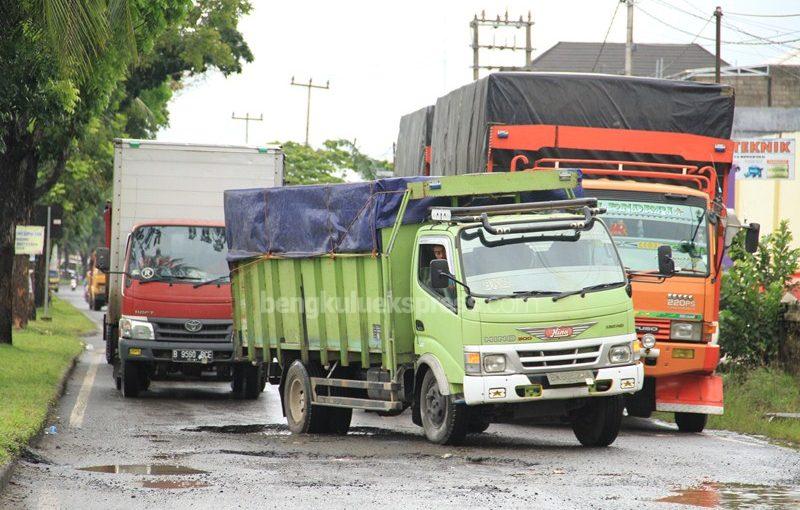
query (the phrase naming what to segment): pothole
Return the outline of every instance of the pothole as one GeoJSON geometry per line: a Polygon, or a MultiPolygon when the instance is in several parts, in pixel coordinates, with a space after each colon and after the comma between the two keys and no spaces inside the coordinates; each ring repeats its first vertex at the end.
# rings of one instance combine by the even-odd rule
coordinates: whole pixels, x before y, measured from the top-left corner
{"type": "Polygon", "coordinates": [[[698,485],[686,488],[673,490],[674,495],[658,499],[657,502],[672,503],[698,507],[715,508],[720,506],[734,508],[764,507],[777,508],[797,508],[800,503],[800,488],[776,485],[770,486],[752,484],[732,483],[704,482],[698,485]]]}
{"type": "Polygon", "coordinates": [[[209,472],[185,466],[175,465],[149,464],[115,464],[113,465],[101,465],[78,468],[79,470],[92,472],[116,474],[157,475],[184,475],[205,474],[209,472]]]}

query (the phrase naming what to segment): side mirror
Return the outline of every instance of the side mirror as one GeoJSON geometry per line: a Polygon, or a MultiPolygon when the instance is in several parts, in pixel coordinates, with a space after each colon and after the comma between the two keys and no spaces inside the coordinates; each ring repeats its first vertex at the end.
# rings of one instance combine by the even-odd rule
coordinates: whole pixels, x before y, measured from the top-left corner
{"type": "Polygon", "coordinates": [[[670,246],[664,245],[658,246],[658,263],[659,273],[662,275],[672,275],[675,271],[675,266],[674,261],[672,258],[672,250],[670,246]]]}
{"type": "Polygon", "coordinates": [[[445,288],[450,284],[450,277],[449,266],[447,260],[435,259],[430,262],[430,270],[431,286],[436,289],[445,288]]]}
{"type": "Polygon", "coordinates": [[[98,247],[95,251],[95,266],[101,271],[105,273],[109,271],[110,267],[109,252],[108,248],[102,247],[98,247]]]}
{"type": "Polygon", "coordinates": [[[745,235],[745,251],[752,254],[756,252],[758,248],[759,244],[760,228],[760,224],[756,223],[750,223],[750,224],[745,235]]]}

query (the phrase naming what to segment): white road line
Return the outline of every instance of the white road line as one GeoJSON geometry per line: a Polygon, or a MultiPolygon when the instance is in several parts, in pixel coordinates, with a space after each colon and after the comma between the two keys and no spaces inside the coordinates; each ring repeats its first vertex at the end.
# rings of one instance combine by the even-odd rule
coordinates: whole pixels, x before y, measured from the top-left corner
{"type": "Polygon", "coordinates": [[[90,356],[90,364],[83,381],[69,420],[69,424],[70,428],[78,428],[82,427],[85,412],[88,405],[88,401],[100,362],[100,357],[97,352],[90,356]]]}

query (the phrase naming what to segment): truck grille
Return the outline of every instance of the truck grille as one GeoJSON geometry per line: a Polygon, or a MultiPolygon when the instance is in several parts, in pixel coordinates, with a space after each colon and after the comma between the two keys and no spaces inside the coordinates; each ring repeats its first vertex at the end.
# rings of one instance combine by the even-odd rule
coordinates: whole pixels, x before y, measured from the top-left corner
{"type": "Polygon", "coordinates": [[[637,318],[635,322],[637,338],[641,339],[642,335],[646,333],[652,333],[658,341],[664,341],[669,339],[670,333],[670,320],[645,318],[637,318]]]}
{"type": "Polygon", "coordinates": [[[207,319],[199,320],[201,328],[197,331],[189,331],[186,327],[186,322],[196,319],[154,319],[150,321],[153,324],[156,341],[189,342],[224,342],[229,341],[232,328],[232,320],[217,320],[207,319]]]}
{"type": "Polygon", "coordinates": [[[544,348],[532,350],[517,351],[521,363],[524,368],[531,368],[560,367],[564,368],[585,366],[595,364],[601,352],[602,343],[587,345],[583,345],[579,347],[564,349],[553,348],[549,349],[544,348]]]}

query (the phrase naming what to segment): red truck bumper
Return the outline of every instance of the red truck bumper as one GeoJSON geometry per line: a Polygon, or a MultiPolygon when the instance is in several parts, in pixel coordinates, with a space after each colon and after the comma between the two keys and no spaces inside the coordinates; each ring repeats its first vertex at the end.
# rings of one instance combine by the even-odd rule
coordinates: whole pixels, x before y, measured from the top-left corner
{"type": "Polygon", "coordinates": [[[694,413],[716,415],[723,415],[723,387],[722,378],[717,375],[680,374],[680,375],[658,377],[655,382],[655,390],[656,410],[661,411],[694,413]]]}

